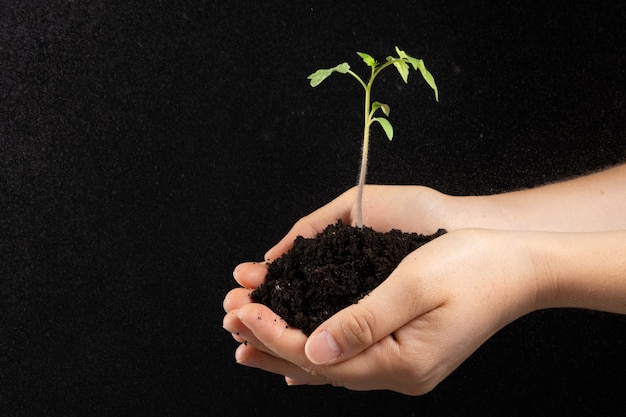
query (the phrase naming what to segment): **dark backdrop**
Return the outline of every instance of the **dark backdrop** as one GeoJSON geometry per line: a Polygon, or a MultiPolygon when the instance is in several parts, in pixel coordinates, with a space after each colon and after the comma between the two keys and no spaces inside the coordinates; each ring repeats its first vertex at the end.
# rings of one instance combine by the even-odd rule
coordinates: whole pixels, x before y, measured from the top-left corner
{"type": "Polygon", "coordinates": [[[382,59],[397,45],[424,60],[439,84],[440,104],[415,73],[406,87],[392,71],[380,78],[375,97],[391,104],[396,136],[390,144],[378,129],[373,137],[369,182],[425,184],[453,194],[482,194],[527,187],[584,173],[624,161],[626,154],[625,37],[626,7],[624,2],[601,0],[568,2],[510,1],[372,1],[350,2],[158,1],[35,0],[2,2],[0,13],[0,415],[334,415],[624,415],[626,318],[607,314],[565,310],[543,311],[524,317],[499,332],[431,393],[417,399],[388,392],[357,393],[330,387],[286,387],[282,378],[234,364],[235,341],[221,328],[223,295],[235,285],[230,272],[239,261],[258,259],[295,221],[356,182],[360,145],[361,92],[353,80],[334,77],[313,90],[305,77],[314,70],[348,60],[358,72],[364,69],[354,51],[364,51],[382,59]]]}

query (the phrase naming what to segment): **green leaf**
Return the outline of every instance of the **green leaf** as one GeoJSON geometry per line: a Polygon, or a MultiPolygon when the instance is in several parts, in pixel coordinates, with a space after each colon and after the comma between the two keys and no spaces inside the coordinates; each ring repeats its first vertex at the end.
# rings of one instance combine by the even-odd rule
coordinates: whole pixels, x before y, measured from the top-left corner
{"type": "Polygon", "coordinates": [[[347,73],[350,69],[350,65],[346,62],[344,62],[340,64],[333,68],[333,70],[343,74],[347,73]]]}
{"type": "Polygon", "coordinates": [[[372,119],[372,122],[378,122],[381,126],[385,132],[387,136],[390,141],[393,139],[393,128],[390,122],[386,119],[381,117],[377,117],[372,119]]]}
{"type": "Polygon", "coordinates": [[[436,101],[438,101],[438,90],[434,78],[430,72],[426,68],[424,63],[422,59],[419,59],[409,56],[405,51],[401,50],[396,46],[395,48],[397,53],[399,57],[407,61],[412,65],[415,70],[420,70],[421,73],[424,79],[427,83],[433,90],[435,94],[436,101]]]}
{"type": "Polygon", "coordinates": [[[396,68],[400,74],[402,78],[405,83],[408,83],[408,78],[409,68],[407,64],[404,60],[396,60],[392,63],[396,68]]]}
{"type": "Polygon", "coordinates": [[[307,77],[310,81],[310,85],[313,87],[316,87],[332,74],[333,72],[337,72],[345,74],[349,71],[350,67],[348,63],[344,61],[344,63],[338,65],[332,68],[326,69],[320,69],[313,73],[307,77]]]}
{"type": "Polygon", "coordinates": [[[371,114],[373,115],[378,108],[381,108],[383,112],[386,116],[389,116],[390,112],[390,106],[386,104],[375,101],[372,105],[372,109],[371,114]]]}
{"type": "Polygon", "coordinates": [[[366,64],[371,67],[374,68],[378,65],[378,62],[371,56],[365,53],[361,52],[357,52],[358,55],[362,58],[365,63],[366,64]]]}
{"type": "Polygon", "coordinates": [[[426,69],[424,62],[420,59],[421,60],[415,60],[419,62],[417,62],[417,69],[419,69],[424,79],[427,83],[433,90],[435,95],[436,101],[438,101],[438,91],[434,78],[430,72],[426,69]]]}
{"type": "Polygon", "coordinates": [[[397,45],[395,48],[395,49],[398,54],[398,57],[401,59],[406,59],[410,58],[406,52],[402,50],[401,51],[397,45]]]}
{"type": "Polygon", "coordinates": [[[396,46],[395,48],[397,53],[400,58],[412,64],[413,68],[416,70],[418,69],[419,63],[420,60],[408,55],[405,51],[401,50],[396,46]]]}

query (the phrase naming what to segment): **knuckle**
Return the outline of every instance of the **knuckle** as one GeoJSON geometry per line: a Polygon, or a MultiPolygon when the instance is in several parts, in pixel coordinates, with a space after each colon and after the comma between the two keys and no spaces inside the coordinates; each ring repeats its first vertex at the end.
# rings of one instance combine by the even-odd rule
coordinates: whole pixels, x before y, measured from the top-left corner
{"type": "Polygon", "coordinates": [[[323,376],[320,372],[314,365],[306,363],[299,363],[301,364],[296,364],[299,366],[312,377],[323,377],[323,376]]]}
{"type": "Polygon", "coordinates": [[[343,339],[348,347],[359,346],[368,346],[372,344],[376,341],[374,331],[376,324],[376,315],[370,310],[366,308],[348,309],[347,314],[342,321],[340,325],[343,339]]]}

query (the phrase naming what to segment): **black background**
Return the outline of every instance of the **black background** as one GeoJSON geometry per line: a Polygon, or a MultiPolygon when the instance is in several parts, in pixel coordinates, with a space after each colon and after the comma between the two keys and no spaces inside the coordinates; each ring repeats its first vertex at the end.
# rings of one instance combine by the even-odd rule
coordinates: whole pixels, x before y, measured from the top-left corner
{"type": "Polygon", "coordinates": [[[221,328],[223,296],[235,285],[230,272],[239,261],[256,260],[287,231],[294,221],[355,184],[360,152],[361,90],[352,79],[335,76],[313,90],[305,77],[316,69],[348,61],[358,73],[366,70],[354,51],[365,51],[382,60],[397,46],[424,60],[440,86],[439,104],[416,72],[405,86],[395,72],[386,72],[375,87],[374,98],[391,104],[396,137],[390,144],[379,129],[373,132],[369,183],[424,184],[452,194],[483,194],[527,187],[577,175],[624,161],[626,154],[625,38],[626,4],[616,1],[541,2],[537,1],[396,1],[324,2],[107,1],[37,0],[2,3],[0,13],[0,415],[336,415],[624,415],[626,318],[597,312],[557,310],[532,313],[500,331],[430,394],[415,398],[388,392],[357,393],[330,387],[286,387],[282,378],[234,364],[235,341],[221,328]]]}

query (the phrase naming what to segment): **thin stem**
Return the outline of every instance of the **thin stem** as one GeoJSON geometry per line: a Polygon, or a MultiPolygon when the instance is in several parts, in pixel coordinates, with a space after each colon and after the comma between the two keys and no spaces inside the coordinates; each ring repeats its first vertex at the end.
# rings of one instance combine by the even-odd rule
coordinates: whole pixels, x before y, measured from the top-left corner
{"type": "Polygon", "coordinates": [[[373,69],[372,74],[372,76],[370,80],[370,87],[373,80],[383,69],[384,69],[389,66],[394,64],[396,62],[403,61],[403,59],[393,59],[389,61],[388,61],[381,65],[382,66],[377,67],[375,71],[373,69]]]}
{"type": "Polygon", "coordinates": [[[362,86],[363,88],[367,90],[367,87],[364,81],[355,73],[351,70],[348,70],[347,73],[354,77],[362,86]]]}
{"type": "Polygon", "coordinates": [[[363,193],[367,171],[368,154],[369,146],[369,131],[371,122],[370,121],[370,96],[371,82],[365,90],[364,118],[365,118],[364,122],[363,143],[361,163],[357,190],[356,213],[356,224],[358,228],[363,228],[362,213],[362,207],[363,193]]]}
{"type": "Polygon", "coordinates": [[[363,84],[365,89],[364,106],[364,127],[363,136],[362,155],[357,190],[356,213],[356,224],[358,228],[363,228],[362,211],[362,207],[363,193],[366,179],[369,147],[369,136],[371,121],[371,88],[377,72],[373,67],[370,79],[367,85],[363,84]]]}

